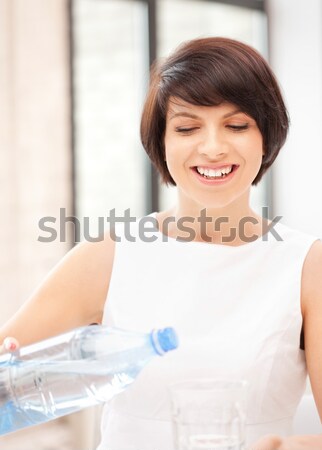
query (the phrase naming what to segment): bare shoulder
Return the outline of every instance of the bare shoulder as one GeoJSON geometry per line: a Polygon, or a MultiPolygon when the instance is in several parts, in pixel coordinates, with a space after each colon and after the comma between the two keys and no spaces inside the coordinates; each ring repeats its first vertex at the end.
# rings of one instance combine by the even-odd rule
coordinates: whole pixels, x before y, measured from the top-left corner
{"type": "Polygon", "coordinates": [[[73,259],[82,265],[83,264],[89,265],[93,262],[100,262],[104,264],[109,264],[113,263],[115,242],[111,236],[108,230],[100,239],[93,241],[85,241],[76,245],[66,256],[65,259],[73,259]]]}
{"type": "Polygon", "coordinates": [[[102,317],[105,302],[107,294],[113,266],[115,247],[115,242],[107,231],[102,238],[96,242],[90,242],[86,241],[79,244],[70,251],[62,261],[63,271],[62,281],[64,276],[68,277],[68,285],[71,289],[75,289],[79,296],[79,301],[82,305],[85,314],[92,318],[92,320],[100,322],[102,317]]]}
{"type": "Polygon", "coordinates": [[[302,280],[302,293],[301,297],[304,329],[305,351],[306,361],[312,389],[321,420],[322,420],[322,241],[316,241],[309,250],[303,267],[302,280]]]}
{"type": "Polygon", "coordinates": [[[302,310],[304,314],[308,307],[310,310],[315,307],[322,307],[322,241],[317,239],[312,245],[307,255],[303,266],[302,279],[302,310]]]}

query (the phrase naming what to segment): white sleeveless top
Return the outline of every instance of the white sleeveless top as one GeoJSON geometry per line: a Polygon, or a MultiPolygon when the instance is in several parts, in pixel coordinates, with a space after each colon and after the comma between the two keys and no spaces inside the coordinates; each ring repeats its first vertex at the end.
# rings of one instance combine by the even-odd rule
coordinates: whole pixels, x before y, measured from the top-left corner
{"type": "Polygon", "coordinates": [[[102,421],[102,441],[97,450],[174,450],[172,433],[170,399],[167,386],[175,381],[204,377],[208,378],[247,379],[250,385],[247,412],[247,445],[251,444],[261,436],[269,433],[283,435],[292,434],[292,419],[306,384],[306,368],[304,351],[300,349],[300,336],[302,324],[300,298],[302,266],[308,250],[317,238],[294,230],[277,222],[274,228],[278,236],[270,232],[254,241],[237,247],[200,242],[184,242],[166,236],[157,230],[156,214],[145,217],[145,229],[154,227],[153,231],[145,234],[153,243],[142,239],[142,222],[139,230],[139,221],[131,224],[130,235],[135,238],[135,243],[125,238],[123,224],[116,227],[116,234],[122,241],[116,242],[113,270],[102,323],[126,329],[148,332],[153,328],[174,327],[179,335],[180,348],[154,360],[144,368],[132,385],[105,405],[102,421]]]}

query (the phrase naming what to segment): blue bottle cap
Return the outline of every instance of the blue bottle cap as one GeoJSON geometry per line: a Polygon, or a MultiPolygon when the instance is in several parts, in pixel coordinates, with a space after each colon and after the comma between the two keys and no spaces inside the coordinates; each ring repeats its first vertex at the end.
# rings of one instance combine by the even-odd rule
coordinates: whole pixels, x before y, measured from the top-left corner
{"type": "Polygon", "coordinates": [[[174,329],[169,327],[163,329],[157,330],[153,330],[151,334],[151,339],[154,347],[157,353],[161,355],[169,351],[176,349],[178,346],[178,338],[176,333],[174,329]]]}

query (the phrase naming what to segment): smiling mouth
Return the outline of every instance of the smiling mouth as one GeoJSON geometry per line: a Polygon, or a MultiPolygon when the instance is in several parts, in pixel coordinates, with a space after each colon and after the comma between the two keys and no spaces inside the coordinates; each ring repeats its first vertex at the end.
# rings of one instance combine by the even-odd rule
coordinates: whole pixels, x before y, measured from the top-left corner
{"type": "Polygon", "coordinates": [[[199,166],[195,166],[191,168],[198,174],[198,175],[203,177],[206,179],[222,179],[226,177],[230,174],[237,169],[238,166],[234,164],[230,165],[228,165],[220,169],[210,169],[199,166]]]}

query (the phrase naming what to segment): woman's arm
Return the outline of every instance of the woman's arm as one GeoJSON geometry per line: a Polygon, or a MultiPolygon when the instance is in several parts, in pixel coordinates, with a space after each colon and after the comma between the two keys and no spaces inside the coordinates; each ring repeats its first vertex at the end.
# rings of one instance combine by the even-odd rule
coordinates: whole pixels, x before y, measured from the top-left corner
{"type": "Polygon", "coordinates": [[[301,298],[302,304],[302,310],[304,325],[304,329],[305,349],[306,359],[312,390],[321,421],[322,421],[322,241],[317,241],[312,246],[308,254],[303,268],[302,279],[302,294],[301,298]]]}
{"type": "Polygon", "coordinates": [[[13,336],[18,340],[20,345],[26,345],[63,332],[76,327],[101,322],[106,297],[114,258],[114,241],[107,233],[102,241],[93,243],[85,242],[78,245],[67,254],[61,261],[48,275],[43,282],[30,298],[22,306],[17,312],[5,325],[0,328],[0,345],[6,336],[13,336]]]}

